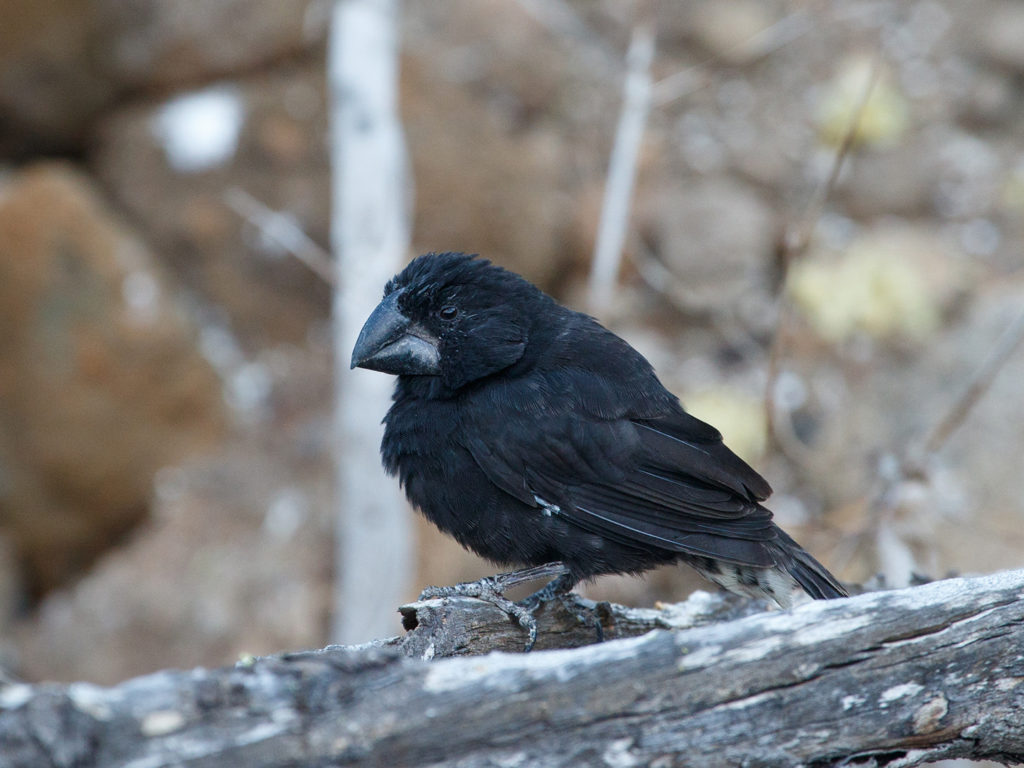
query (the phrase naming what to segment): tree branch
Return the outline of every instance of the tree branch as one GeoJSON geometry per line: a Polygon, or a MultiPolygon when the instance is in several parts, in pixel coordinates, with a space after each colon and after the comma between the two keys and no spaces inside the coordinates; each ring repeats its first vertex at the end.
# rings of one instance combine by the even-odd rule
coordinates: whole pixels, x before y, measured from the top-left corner
{"type": "MultiPolygon", "coordinates": [[[[637,611],[608,606],[600,613],[612,635],[646,634],[572,649],[440,659],[444,655],[522,646],[522,632],[491,607],[470,599],[425,601],[402,608],[411,633],[373,646],[343,647],[265,658],[227,669],[159,672],[108,689],[84,683],[0,686],[0,767],[223,766],[317,765],[414,766],[758,765],[763,766],[911,766],[940,758],[963,757],[1024,761],[1024,638],[1024,570],[971,579],[960,579],[732,618],[758,606],[702,593],[664,611],[637,611]]],[[[593,631],[575,623],[561,607],[542,612],[541,640],[571,645],[592,642],[593,631]]]]}
{"type": "Polygon", "coordinates": [[[352,643],[381,635],[390,626],[379,605],[393,605],[407,592],[413,568],[414,550],[412,514],[397,484],[387,480],[377,452],[384,432],[379,416],[390,406],[393,380],[370,371],[350,369],[350,356],[362,325],[377,304],[382,286],[405,264],[410,241],[406,151],[398,109],[399,39],[400,0],[334,0],[328,48],[329,134],[332,170],[331,242],[339,274],[333,304],[335,399],[336,524],[332,640],[352,643]]]}
{"type": "Polygon", "coordinates": [[[623,88],[623,102],[610,159],[588,286],[589,310],[598,316],[608,309],[618,273],[629,224],[629,218],[640,150],[650,106],[651,79],[650,70],[654,58],[655,44],[654,29],[646,19],[635,28],[627,58],[628,66],[623,88]]]}

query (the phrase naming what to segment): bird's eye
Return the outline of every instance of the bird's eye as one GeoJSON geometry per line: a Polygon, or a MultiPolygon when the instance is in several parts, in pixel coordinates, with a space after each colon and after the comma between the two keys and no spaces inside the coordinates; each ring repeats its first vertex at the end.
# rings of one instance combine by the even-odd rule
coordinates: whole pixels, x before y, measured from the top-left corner
{"type": "Polygon", "coordinates": [[[439,318],[446,321],[454,320],[458,313],[458,309],[450,304],[441,308],[437,313],[439,318]]]}

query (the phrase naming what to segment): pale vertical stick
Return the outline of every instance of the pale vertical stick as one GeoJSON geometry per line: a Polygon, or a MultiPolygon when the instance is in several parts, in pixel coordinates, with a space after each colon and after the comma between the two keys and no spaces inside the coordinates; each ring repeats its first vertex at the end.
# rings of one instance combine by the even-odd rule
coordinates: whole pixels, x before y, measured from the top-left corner
{"type": "Polygon", "coordinates": [[[652,27],[646,23],[638,26],[634,31],[627,59],[627,72],[624,84],[623,102],[610,161],[589,282],[589,308],[592,313],[599,315],[608,308],[617,278],[623,249],[628,229],[632,195],[635,181],[637,161],[651,101],[651,78],[650,69],[654,54],[654,35],[652,27]]]}
{"type": "Polygon", "coordinates": [[[397,107],[399,0],[336,0],[333,11],[328,56],[332,174],[332,246],[338,266],[339,285],[334,296],[333,318],[336,342],[337,496],[335,587],[331,636],[335,642],[350,643],[393,634],[396,630],[394,607],[405,598],[412,570],[412,523],[396,482],[385,476],[380,463],[381,418],[389,405],[394,379],[374,372],[349,369],[351,351],[362,324],[380,298],[384,284],[404,262],[409,244],[409,222],[405,208],[406,156],[397,107]]]}

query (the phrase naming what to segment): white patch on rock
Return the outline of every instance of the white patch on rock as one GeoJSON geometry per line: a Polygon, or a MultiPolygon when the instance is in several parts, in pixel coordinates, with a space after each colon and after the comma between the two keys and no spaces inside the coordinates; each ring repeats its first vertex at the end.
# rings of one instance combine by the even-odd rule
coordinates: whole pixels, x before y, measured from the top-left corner
{"type": "Polygon", "coordinates": [[[1007,691],[1012,690],[1018,686],[1024,679],[1019,677],[1010,677],[1001,679],[996,682],[996,688],[1000,691],[1007,691]]]}
{"type": "Polygon", "coordinates": [[[680,659],[677,666],[680,671],[684,671],[688,669],[700,668],[706,666],[718,657],[722,650],[721,645],[709,645],[690,652],[686,652],[680,659]]]}
{"type": "Polygon", "coordinates": [[[738,663],[746,663],[758,660],[764,658],[776,650],[784,644],[780,637],[766,637],[730,650],[723,656],[738,663]]]}
{"type": "Polygon", "coordinates": [[[182,173],[196,173],[223,165],[234,156],[245,117],[244,101],[236,87],[220,85],[176,97],[163,106],[153,118],[150,128],[153,135],[162,145],[169,164],[175,170],[182,173]]]}
{"type": "Polygon", "coordinates": [[[154,737],[166,735],[182,728],[185,724],[185,719],[181,711],[171,710],[158,710],[145,715],[140,724],[140,730],[145,737],[154,737]]]}
{"type": "Polygon", "coordinates": [[[854,707],[862,704],[866,701],[866,697],[862,695],[847,695],[842,698],[841,703],[844,712],[854,707]]]}
{"type": "Polygon", "coordinates": [[[879,700],[883,706],[901,698],[914,695],[924,689],[922,685],[915,683],[903,683],[889,688],[880,695],[879,700]]]}
{"type": "Polygon", "coordinates": [[[873,617],[866,615],[862,615],[844,619],[830,618],[801,628],[794,638],[799,645],[814,645],[829,640],[842,637],[869,624],[873,617]]]}
{"type": "Polygon", "coordinates": [[[580,648],[534,652],[530,654],[495,652],[480,657],[444,659],[431,665],[423,684],[423,690],[433,693],[447,692],[470,686],[481,684],[497,689],[512,690],[529,680],[553,679],[564,683],[576,676],[579,667],[610,666],[636,657],[639,647],[647,643],[656,630],[643,635],[580,648]]]}
{"type": "Polygon", "coordinates": [[[127,274],[122,281],[122,298],[132,318],[137,321],[144,323],[150,323],[156,319],[160,297],[160,287],[154,275],[143,269],[136,269],[127,274]]]}
{"type": "Polygon", "coordinates": [[[758,705],[763,702],[770,700],[776,695],[775,692],[765,692],[739,699],[719,706],[719,709],[729,710],[734,709],[744,709],[749,707],[758,705]]]}
{"type": "Polygon", "coordinates": [[[520,768],[526,764],[527,758],[526,754],[522,752],[517,752],[506,755],[495,755],[489,757],[500,768],[520,768]]]}
{"type": "Polygon", "coordinates": [[[306,521],[309,516],[309,502],[305,493],[296,486],[288,486],[278,491],[271,500],[264,518],[262,530],[270,538],[279,543],[284,543],[290,540],[306,521]]]}
{"type": "Polygon", "coordinates": [[[0,691],[0,709],[7,710],[17,709],[32,699],[33,691],[32,686],[25,684],[15,684],[3,687],[0,691]]]}
{"type": "Polygon", "coordinates": [[[261,723],[235,737],[232,743],[236,746],[241,746],[266,741],[283,733],[286,729],[281,725],[273,723],[261,723]]]}
{"type": "Polygon", "coordinates": [[[611,768],[632,768],[640,763],[639,758],[630,752],[634,740],[630,738],[626,738],[613,741],[606,747],[602,755],[603,763],[611,768]]]}
{"type": "Polygon", "coordinates": [[[114,716],[110,705],[110,694],[108,690],[94,684],[82,682],[77,682],[69,685],[67,690],[68,696],[77,709],[101,721],[109,720],[114,716]]]}

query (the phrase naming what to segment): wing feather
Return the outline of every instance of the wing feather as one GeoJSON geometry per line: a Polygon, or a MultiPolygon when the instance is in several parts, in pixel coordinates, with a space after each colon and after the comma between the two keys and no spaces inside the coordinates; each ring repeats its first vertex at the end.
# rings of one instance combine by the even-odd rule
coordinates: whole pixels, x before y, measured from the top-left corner
{"type": "Polygon", "coordinates": [[[725,446],[718,431],[678,409],[661,418],[606,418],[541,403],[513,422],[477,424],[463,443],[490,481],[523,503],[535,508],[545,501],[582,529],[630,546],[649,546],[759,566],[772,565],[771,553],[762,545],[778,535],[770,511],[757,502],[771,493],[767,482],[725,446]]]}

